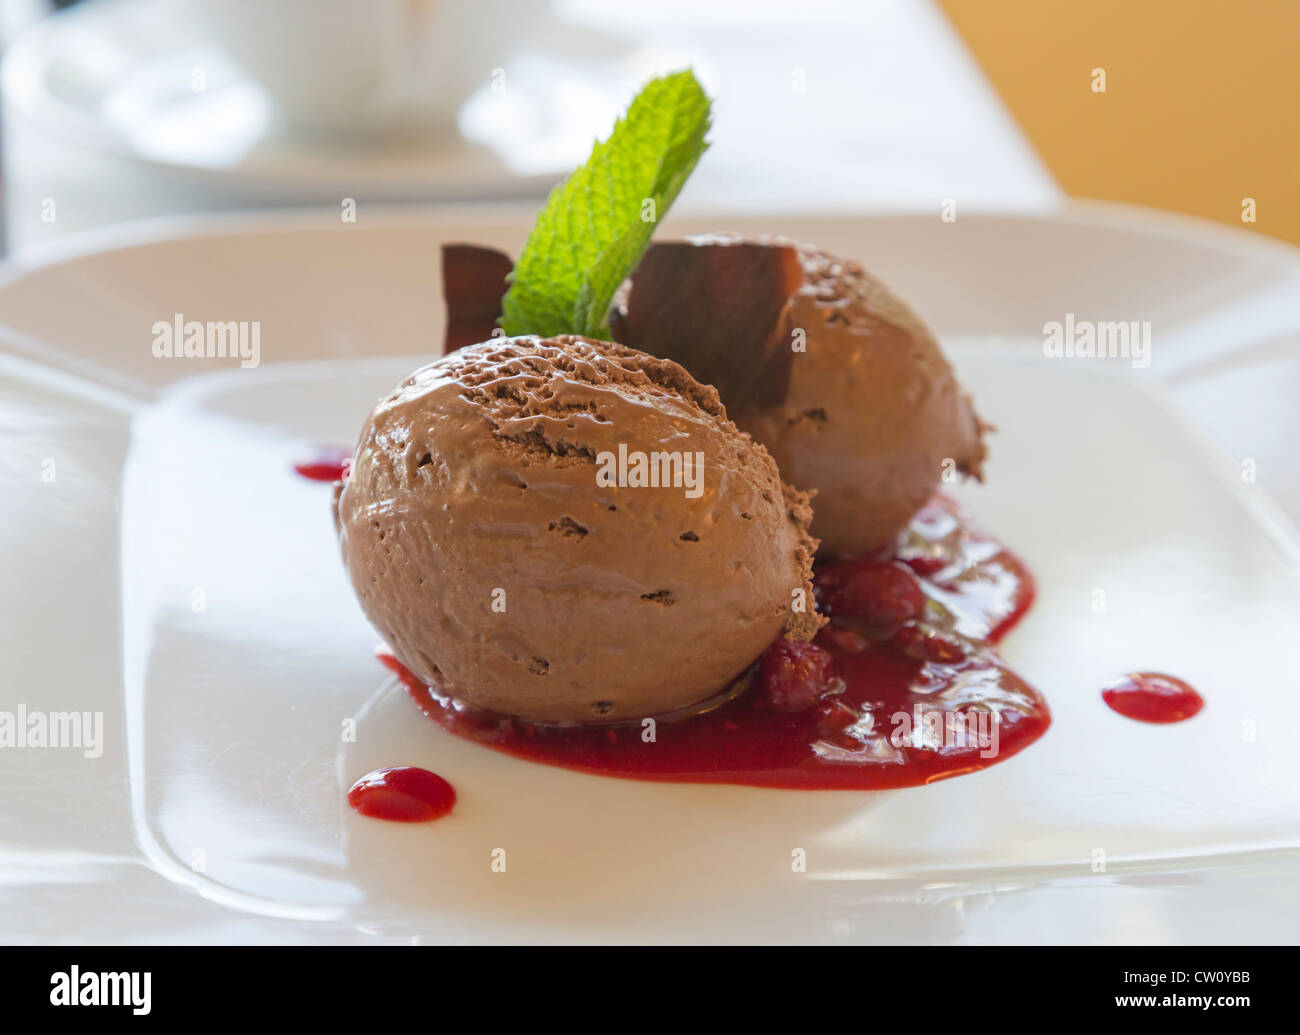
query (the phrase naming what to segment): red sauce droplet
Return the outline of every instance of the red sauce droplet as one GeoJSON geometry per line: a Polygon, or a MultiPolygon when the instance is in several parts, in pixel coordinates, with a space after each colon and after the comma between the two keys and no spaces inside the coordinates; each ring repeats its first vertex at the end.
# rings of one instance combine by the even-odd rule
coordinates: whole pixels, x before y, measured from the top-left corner
{"type": "Polygon", "coordinates": [[[819,598],[832,595],[857,566],[873,565],[868,577],[856,579],[847,597],[852,613],[839,616],[818,635],[817,644],[831,660],[804,651],[774,668],[771,654],[766,677],[760,663],[736,684],[739,692],[688,718],[657,721],[651,741],[641,722],[600,726],[541,727],[468,707],[415,677],[391,653],[381,649],[379,659],[397,674],[421,710],[444,730],[516,757],[601,775],[657,781],[725,783],[801,789],[881,789],[914,786],[982,769],[1014,755],[1042,735],[1051,723],[1047,705],[1036,691],[1003,664],[993,646],[1027,610],[1033,598],[1033,579],[1022,563],[997,542],[970,527],[954,503],[938,497],[915,516],[893,557],[908,568],[907,580],[881,570],[881,557],[825,565],[818,573],[819,598]],[[832,685],[829,692],[802,694],[797,675],[832,685]],[[884,593],[879,605],[862,603],[873,579],[884,593]],[[778,678],[775,700],[765,689],[764,678],[778,678]]]}
{"type": "Polygon", "coordinates": [[[446,780],[434,773],[418,767],[402,766],[376,770],[361,778],[350,788],[347,797],[352,808],[360,814],[374,818],[404,822],[418,822],[438,819],[450,813],[456,801],[456,791],[446,780]]]}
{"type": "Polygon", "coordinates": [[[349,472],[353,454],[350,448],[322,446],[310,454],[302,457],[294,463],[294,470],[300,475],[313,481],[332,482],[345,479],[349,472]]]}
{"type": "Polygon", "coordinates": [[[1177,678],[1161,673],[1144,672],[1127,674],[1102,690],[1102,696],[1108,706],[1121,715],[1143,722],[1165,724],[1186,720],[1200,712],[1204,705],[1203,699],[1189,684],[1177,678]]]}

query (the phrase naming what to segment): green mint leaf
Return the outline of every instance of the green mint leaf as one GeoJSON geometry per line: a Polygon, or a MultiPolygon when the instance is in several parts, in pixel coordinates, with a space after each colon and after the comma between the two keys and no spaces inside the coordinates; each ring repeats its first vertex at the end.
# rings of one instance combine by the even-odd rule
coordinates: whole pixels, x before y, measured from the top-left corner
{"type": "Polygon", "coordinates": [[[711,101],[689,69],[650,81],[641,91],[605,142],[597,142],[588,161],[550,193],[515,267],[503,302],[502,327],[509,334],[537,334],[545,336],[572,333],[608,339],[607,314],[616,289],[641,259],[659,219],[663,217],[707,147],[704,138],[711,125],[711,101]]]}

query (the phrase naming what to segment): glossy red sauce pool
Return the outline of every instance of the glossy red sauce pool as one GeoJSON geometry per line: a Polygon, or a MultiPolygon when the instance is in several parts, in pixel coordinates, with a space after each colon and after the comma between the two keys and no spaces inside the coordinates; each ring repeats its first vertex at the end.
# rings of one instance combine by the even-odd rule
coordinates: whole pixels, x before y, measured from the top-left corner
{"type": "Polygon", "coordinates": [[[996,541],[973,529],[953,503],[938,498],[916,515],[891,558],[862,559],[823,566],[817,575],[819,598],[836,616],[816,640],[833,657],[842,688],[809,708],[793,712],[776,710],[755,686],[753,670],[737,683],[737,694],[690,718],[601,726],[541,727],[469,708],[416,679],[392,654],[381,649],[380,660],[398,675],[421,710],[446,731],[520,758],[602,775],[657,781],[726,783],[801,789],[878,789],[914,786],[986,768],[1019,752],[1047,731],[1051,714],[1039,694],[1000,660],[993,646],[1030,607],[1034,581],[1024,565],[996,541]],[[835,613],[853,596],[864,565],[872,585],[890,590],[874,606],[847,608],[871,621],[835,613]]]}
{"type": "Polygon", "coordinates": [[[1108,706],[1121,715],[1143,722],[1165,724],[1186,720],[1200,712],[1205,703],[1197,691],[1183,680],[1165,674],[1150,672],[1128,673],[1102,690],[1102,696],[1108,706]]]}
{"type": "Polygon", "coordinates": [[[421,822],[440,818],[451,812],[456,802],[456,791],[446,780],[434,773],[418,767],[401,766],[376,770],[361,778],[349,790],[347,797],[352,808],[360,814],[374,818],[406,822],[421,822]]]}
{"type": "Polygon", "coordinates": [[[332,482],[341,480],[346,476],[354,451],[341,447],[322,446],[294,461],[294,470],[300,475],[313,481],[332,482]]]}

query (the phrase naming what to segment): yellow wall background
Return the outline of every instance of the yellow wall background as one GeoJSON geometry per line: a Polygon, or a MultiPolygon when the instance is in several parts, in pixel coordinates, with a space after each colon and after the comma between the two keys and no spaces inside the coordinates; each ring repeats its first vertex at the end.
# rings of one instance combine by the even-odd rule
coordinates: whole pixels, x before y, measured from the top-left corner
{"type": "Polygon", "coordinates": [[[938,0],[1064,191],[1075,196],[1116,200],[1194,214],[1300,244],[1300,0],[938,0]],[[1255,198],[1257,223],[1242,222],[1242,200],[1255,198]],[[1106,93],[1093,92],[1093,68],[1106,69],[1106,93]]]}

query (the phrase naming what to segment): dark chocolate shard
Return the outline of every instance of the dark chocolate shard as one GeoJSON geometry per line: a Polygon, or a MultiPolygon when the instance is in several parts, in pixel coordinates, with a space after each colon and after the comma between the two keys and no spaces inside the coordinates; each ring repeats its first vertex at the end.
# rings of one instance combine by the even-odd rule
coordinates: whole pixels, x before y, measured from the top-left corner
{"type": "Polygon", "coordinates": [[[748,240],[719,235],[674,242],[653,243],[621,293],[611,320],[611,331],[616,341],[682,364],[698,381],[715,386],[731,414],[782,403],[786,399],[793,357],[791,302],[804,277],[796,247],[787,243],[748,240]]]}
{"type": "Polygon", "coordinates": [[[495,249],[471,244],[458,243],[442,245],[442,270],[443,292],[447,316],[444,355],[464,346],[489,340],[498,323],[502,309],[502,300],[508,287],[507,278],[513,267],[513,262],[507,255],[495,249]]]}

